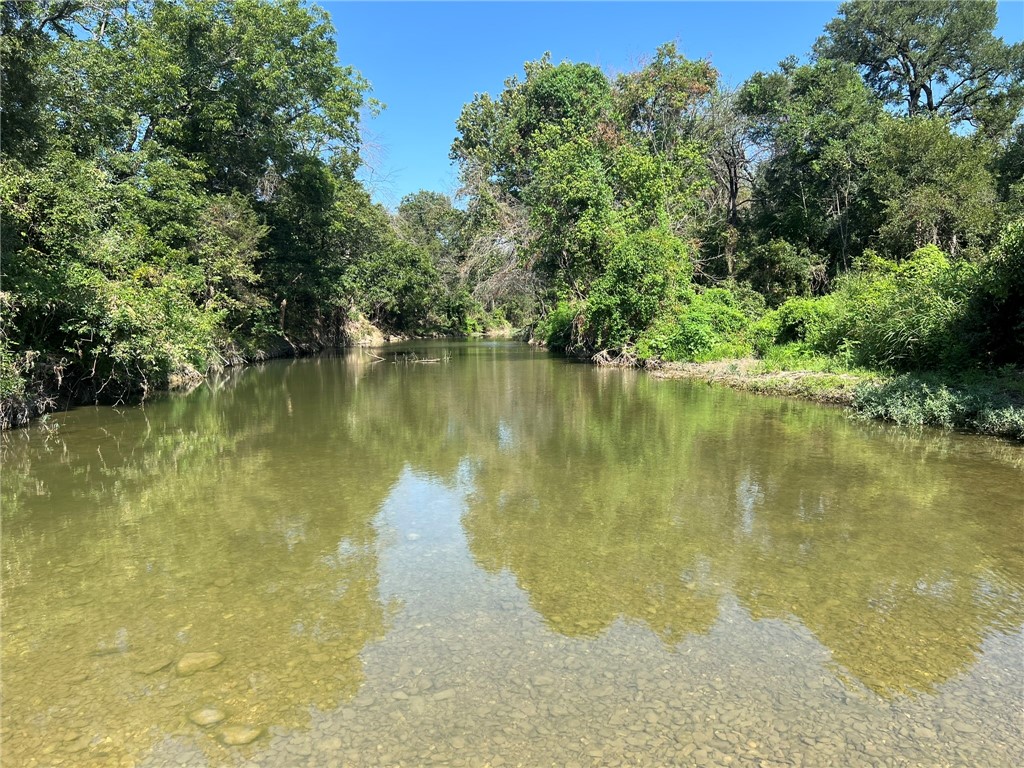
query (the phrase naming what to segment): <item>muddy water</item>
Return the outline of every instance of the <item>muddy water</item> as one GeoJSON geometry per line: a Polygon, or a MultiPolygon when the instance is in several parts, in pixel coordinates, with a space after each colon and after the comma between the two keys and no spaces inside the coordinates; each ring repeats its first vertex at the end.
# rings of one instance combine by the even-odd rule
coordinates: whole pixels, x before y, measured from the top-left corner
{"type": "Polygon", "coordinates": [[[782,765],[1007,766],[1024,764],[1024,450],[1008,443],[850,421],[838,411],[567,363],[519,344],[438,344],[392,349],[383,363],[363,354],[267,364],[142,408],[76,410],[3,438],[2,764],[12,766],[782,765]],[[412,353],[441,362],[411,363],[412,353]]]}

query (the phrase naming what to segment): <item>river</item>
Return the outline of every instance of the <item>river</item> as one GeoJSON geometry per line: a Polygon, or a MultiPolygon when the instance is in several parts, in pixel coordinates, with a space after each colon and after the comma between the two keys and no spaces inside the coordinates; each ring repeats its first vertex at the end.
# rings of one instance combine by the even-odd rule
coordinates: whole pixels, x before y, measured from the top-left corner
{"type": "Polygon", "coordinates": [[[140,407],[78,408],[2,438],[2,762],[3,766],[604,766],[730,765],[735,766],[1007,766],[1024,764],[1024,449],[1002,441],[854,421],[839,410],[573,363],[513,342],[432,342],[386,348],[383,361],[365,352],[256,365],[140,407]]]}

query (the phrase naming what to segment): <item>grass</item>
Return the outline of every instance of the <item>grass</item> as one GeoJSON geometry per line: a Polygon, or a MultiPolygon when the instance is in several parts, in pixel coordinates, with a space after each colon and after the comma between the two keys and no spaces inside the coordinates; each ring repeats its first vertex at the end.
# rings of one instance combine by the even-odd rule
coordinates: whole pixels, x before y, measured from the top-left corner
{"type": "Polygon", "coordinates": [[[762,394],[795,397],[836,405],[853,405],[856,392],[861,385],[878,382],[878,373],[849,370],[823,358],[784,362],[777,357],[765,360],[750,358],[720,360],[702,363],[672,363],[659,366],[652,374],[660,378],[689,378],[724,384],[733,388],[762,394]]]}
{"type": "Polygon", "coordinates": [[[852,405],[856,411],[868,417],[884,419],[904,425],[927,426],[969,431],[1024,441],[1024,374],[1008,369],[997,373],[974,372],[945,374],[934,373],[904,374],[875,385],[859,387],[855,393],[852,405]]]}
{"type": "Polygon", "coordinates": [[[1024,441],[1024,372],[1014,368],[1006,368],[995,372],[959,371],[903,374],[852,367],[842,359],[811,352],[805,345],[794,343],[770,348],[762,359],[747,358],[695,363],[664,364],[653,372],[658,378],[689,378],[724,384],[733,388],[762,394],[793,397],[825,403],[847,406],[862,417],[881,419],[907,426],[925,426],[972,432],[1024,441]]]}

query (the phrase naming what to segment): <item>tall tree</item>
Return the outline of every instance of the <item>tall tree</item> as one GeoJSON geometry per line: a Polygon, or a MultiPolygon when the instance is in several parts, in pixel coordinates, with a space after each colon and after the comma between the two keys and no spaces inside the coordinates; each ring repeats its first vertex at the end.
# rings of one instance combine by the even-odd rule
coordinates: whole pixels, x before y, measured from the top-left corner
{"type": "Polygon", "coordinates": [[[49,66],[59,39],[72,37],[75,20],[82,12],[81,3],[76,0],[23,0],[0,3],[0,133],[3,139],[2,151],[7,156],[27,162],[42,156],[53,129],[45,118],[48,92],[56,85],[49,66]]]}
{"type": "Polygon", "coordinates": [[[701,118],[700,108],[714,92],[718,79],[718,73],[707,60],[689,60],[677,51],[675,43],[666,43],[658,48],[653,59],[642,70],[618,76],[615,86],[615,98],[616,108],[627,130],[643,138],[653,153],[669,155],[680,142],[693,138],[696,124],[701,118]]]}
{"type": "Polygon", "coordinates": [[[402,197],[395,218],[395,225],[398,232],[402,237],[422,247],[427,248],[435,262],[449,261],[453,263],[458,260],[462,249],[460,240],[463,212],[454,207],[450,198],[446,194],[423,190],[402,197]]]}
{"type": "Polygon", "coordinates": [[[538,151],[575,137],[592,133],[610,108],[611,85],[601,70],[589,64],[565,62],[553,66],[548,53],[542,59],[524,64],[525,78],[512,77],[506,81],[504,90],[496,101],[486,94],[478,94],[471,103],[465,105],[456,125],[459,134],[453,143],[450,156],[462,164],[464,173],[477,166],[483,166],[486,177],[495,181],[512,194],[518,196],[529,183],[536,168],[538,151]]]}
{"type": "Polygon", "coordinates": [[[0,202],[4,318],[0,322],[0,384],[32,368],[58,382],[79,381],[84,392],[117,396],[166,383],[174,370],[202,371],[219,358],[217,350],[277,347],[280,334],[311,345],[339,339],[320,332],[338,328],[353,306],[394,327],[415,327],[427,316],[434,278],[429,256],[395,236],[388,216],[354,179],[359,147],[358,121],[368,85],[356,71],[338,64],[333,28],[324,9],[293,0],[36,0],[0,5],[2,72],[0,202]]]}
{"type": "Polygon", "coordinates": [[[998,209],[995,183],[986,165],[991,157],[989,144],[951,132],[942,118],[897,119],[888,116],[880,124],[877,141],[871,153],[867,184],[874,199],[878,244],[894,258],[901,259],[924,245],[935,245],[954,257],[970,254],[977,257],[994,235],[998,209]]]}
{"type": "Polygon", "coordinates": [[[332,157],[351,173],[357,162],[359,108],[363,105],[367,84],[353,69],[337,65],[333,28],[324,9],[305,7],[299,0],[216,2],[192,0],[154,0],[150,11],[131,29],[131,47],[141,63],[142,75],[131,80],[139,106],[139,121],[143,135],[180,148],[187,156],[201,160],[209,168],[209,183],[215,190],[239,189],[252,194],[269,169],[282,176],[304,157],[332,157]]]}
{"type": "Polygon", "coordinates": [[[761,165],[754,191],[755,226],[765,240],[778,237],[796,246],[830,258],[833,272],[848,265],[866,243],[860,217],[853,214],[862,200],[860,195],[873,138],[883,108],[850,64],[825,60],[806,66],[796,66],[795,61],[787,61],[774,73],[756,73],[742,88],[738,96],[740,107],[749,118],[751,137],[763,147],[767,158],[761,165]]]}
{"type": "Polygon", "coordinates": [[[923,112],[942,114],[954,124],[968,122],[991,136],[1006,133],[1024,105],[1024,43],[1009,45],[993,34],[997,21],[996,0],[853,0],[840,6],[840,15],[826,26],[826,34],[814,45],[818,57],[848,61],[860,67],[868,83],[886,103],[903,105],[910,117],[923,112]]]}

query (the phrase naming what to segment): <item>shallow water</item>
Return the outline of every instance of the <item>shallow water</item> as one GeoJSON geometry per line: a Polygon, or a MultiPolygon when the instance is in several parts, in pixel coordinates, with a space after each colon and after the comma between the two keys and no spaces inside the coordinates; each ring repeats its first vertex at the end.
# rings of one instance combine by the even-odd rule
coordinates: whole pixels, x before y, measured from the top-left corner
{"type": "Polygon", "coordinates": [[[390,349],[382,363],[364,353],[267,364],[141,408],[82,408],[3,438],[2,766],[780,765],[1007,766],[1024,764],[1024,449],[1003,442],[852,421],[836,410],[564,362],[522,344],[438,342],[390,349]],[[186,653],[222,655],[218,665],[183,676],[175,665],[186,653]],[[254,726],[262,733],[247,746],[220,743],[231,725],[254,726]],[[222,710],[224,721],[203,727],[188,718],[204,706],[222,710]],[[411,352],[440,363],[410,363],[411,352]]]}

